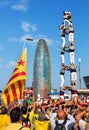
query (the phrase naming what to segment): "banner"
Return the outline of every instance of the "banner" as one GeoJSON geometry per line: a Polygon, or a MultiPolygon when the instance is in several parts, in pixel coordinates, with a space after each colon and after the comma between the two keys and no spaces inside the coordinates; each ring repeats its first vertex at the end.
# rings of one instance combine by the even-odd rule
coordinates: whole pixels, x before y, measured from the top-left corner
{"type": "Polygon", "coordinates": [[[22,99],[24,96],[24,89],[26,78],[26,47],[22,52],[22,53],[13,72],[4,90],[2,94],[2,98],[4,103],[7,104],[11,102],[11,101],[15,101],[19,99],[22,99]]]}

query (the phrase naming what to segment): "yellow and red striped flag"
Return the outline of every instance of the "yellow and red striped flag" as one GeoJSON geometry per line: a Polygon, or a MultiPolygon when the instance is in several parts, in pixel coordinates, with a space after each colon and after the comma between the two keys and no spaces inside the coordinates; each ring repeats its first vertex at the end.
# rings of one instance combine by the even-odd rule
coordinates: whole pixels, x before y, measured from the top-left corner
{"type": "Polygon", "coordinates": [[[2,94],[2,98],[4,103],[7,104],[11,102],[11,101],[15,101],[19,99],[22,99],[24,96],[24,89],[26,77],[26,47],[22,52],[22,53],[18,61],[18,63],[17,63],[15,68],[6,86],[2,94]]]}

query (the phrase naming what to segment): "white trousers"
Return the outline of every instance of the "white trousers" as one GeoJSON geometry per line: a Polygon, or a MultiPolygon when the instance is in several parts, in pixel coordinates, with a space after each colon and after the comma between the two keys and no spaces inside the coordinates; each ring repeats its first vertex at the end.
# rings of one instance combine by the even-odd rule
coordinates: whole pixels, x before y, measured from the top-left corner
{"type": "Polygon", "coordinates": [[[73,42],[74,40],[74,33],[69,33],[69,42],[73,42]]]}
{"type": "Polygon", "coordinates": [[[70,64],[74,63],[75,64],[74,56],[74,52],[69,52],[70,58],[70,64]]]}
{"type": "Polygon", "coordinates": [[[64,54],[62,54],[60,55],[61,59],[61,63],[65,64],[64,63],[64,54]]]}
{"type": "Polygon", "coordinates": [[[71,72],[71,81],[76,81],[77,80],[77,76],[76,72],[71,72]]]}
{"type": "Polygon", "coordinates": [[[64,85],[64,75],[60,75],[60,78],[61,82],[60,87],[63,87],[64,85]]]}
{"type": "Polygon", "coordinates": [[[62,43],[62,47],[66,46],[65,45],[65,37],[61,37],[62,43]]]}

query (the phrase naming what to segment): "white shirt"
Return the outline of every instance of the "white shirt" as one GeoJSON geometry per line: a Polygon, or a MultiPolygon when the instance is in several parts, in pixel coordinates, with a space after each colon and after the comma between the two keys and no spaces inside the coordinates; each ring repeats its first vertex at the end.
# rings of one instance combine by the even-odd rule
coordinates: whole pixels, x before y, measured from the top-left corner
{"type": "MultiPolygon", "coordinates": [[[[66,125],[65,123],[66,130],[72,130],[72,127],[75,121],[76,120],[72,117],[74,116],[71,116],[69,113],[67,117],[68,119],[66,125]]],[[[52,130],[54,130],[55,126],[56,126],[55,121],[55,119],[54,119],[57,115],[57,113],[52,113],[51,118],[50,116],[50,121],[52,130]]],[[[58,120],[58,123],[61,123],[59,124],[63,123],[64,120],[58,120]]]]}

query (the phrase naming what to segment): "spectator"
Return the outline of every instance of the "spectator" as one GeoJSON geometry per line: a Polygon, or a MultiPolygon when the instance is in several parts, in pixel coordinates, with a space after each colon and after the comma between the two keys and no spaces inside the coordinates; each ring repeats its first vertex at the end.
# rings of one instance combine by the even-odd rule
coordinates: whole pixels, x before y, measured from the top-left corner
{"type": "Polygon", "coordinates": [[[39,113],[38,118],[39,119],[34,122],[35,130],[51,130],[50,122],[51,121],[47,119],[49,118],[47,118],[44,111],[43,110],[39,113]]]}
{"type": "Polygon", "coordinates": [[[10,123],[10,117],[9,117],[7,108],[4,106],[1,108],[0,121],[0,130],[4,130],[5,127],[9,125],[8,124],[10,123]]]}
{"type": "Polygon", "coordinates": [[[19,107],[16,107],[12,109],[10,113],[11,123],[3,130],[22,130],[20,129],[25,130],[30,130],[30,129],[22,126],[21,123],[21,118],[22,116],[21,111],[19,107]]]}
{"type": "Polygon", "coordinates": [[[34,112],[36,107],[35,106],[35,102],[34,97],[33,95],[31,104],[28,104],[28,106],[23,106],[21,107],[22,115],[25,119],[26,118],[29,112],[29,117],[30,123],[32,126],[32,121],[34,116],[34,112]]]}
{"type": "Polygon", "coordinates": [[[50,118],[50,122],[51,124],[52,130],[54,130],[56,126],[56,119],[58,122],[58,124],[61,124],[66,120],[65,126],[66,130],[72,130],[73,125],[75,121],[75,120],[72,115],[71,115],[67,113],[62,109],[60,109],[59,108],[58,113],[53,113],[50,118]]]}

